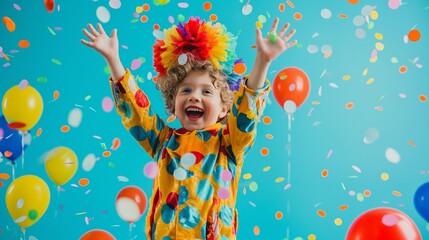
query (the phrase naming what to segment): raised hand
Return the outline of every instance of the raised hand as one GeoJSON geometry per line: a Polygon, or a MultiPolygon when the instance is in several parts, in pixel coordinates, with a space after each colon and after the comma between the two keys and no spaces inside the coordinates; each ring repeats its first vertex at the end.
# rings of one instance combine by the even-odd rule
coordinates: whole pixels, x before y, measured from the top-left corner
{"type": "Polygon", "coordinates": [[[80,40],[82,43],[98,51],[104,58],[109,59],[118,55],[118,44],[117,31],[115,28],[112,32],[110,37],[106,34],[101,24],[99,22],[97,25],[98,30],[96,30],[92,24],[88,24],[89,31],[84,28],[83,33],[87,36],[90,41],[87,41],[83,39],[80,40]]]}
{"type": "Polygon", "coordinates": [[[291,30],[285,35],[286,32],[289,28],[290,24],[288,23],[285,24],[277,34],[276,32],[279,21],[278,17],[274,21],[269,33],[268,34],[267,38],[263,38],[261,32],[259,28],[257,28],[256,33],[256,45],[258,53],[263,59],[265,61],[270,62],[277,58],[279,55],[289,48],[295,45],[297,42],[296,40],[290,41],[290,40],[296,32],[295,29],[291,30]]]}

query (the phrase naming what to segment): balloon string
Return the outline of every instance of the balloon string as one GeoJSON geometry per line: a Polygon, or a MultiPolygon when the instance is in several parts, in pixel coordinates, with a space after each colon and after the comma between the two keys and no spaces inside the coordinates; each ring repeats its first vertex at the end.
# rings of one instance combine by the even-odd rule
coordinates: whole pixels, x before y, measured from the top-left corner
{"type": "Polygon", "coordinates": [[[22,168],[24,168],[24,132],[20,131],[20,133],[22,140],[21,138],[22,152],[22,168]]]}
{"type": "Polygon", "coordinates": [[[132,231],[132,227],[133,223],[131,222],[130,221],[129,228],[129,239],[131,239],[132,231]]]}
{"type": "Polygon", "coordinates": [[[12,161],[12,167],[11,165],[12,169],[12,176],[14,182],[15,179],[15,161],[12,161]]]}
{"type": "MultiPolygon", "coordinates": [[[[287,165],[287,175],[288,183],[291,187],[291,158],[290,160],[291,152],[291,139],[292,119],[292,114],[290,113],[288,113],[288,137],[287,150],[288,154],[287,165]]],[[[290,219],[290,199],[288,196],[287,201],[287,207],[286,212],[288,222],[290,219]]],[[[287,238],[289,240],[290,238],[290,226],[288,223],[287,228],[287,234],[286,232],[287,238]]]]}

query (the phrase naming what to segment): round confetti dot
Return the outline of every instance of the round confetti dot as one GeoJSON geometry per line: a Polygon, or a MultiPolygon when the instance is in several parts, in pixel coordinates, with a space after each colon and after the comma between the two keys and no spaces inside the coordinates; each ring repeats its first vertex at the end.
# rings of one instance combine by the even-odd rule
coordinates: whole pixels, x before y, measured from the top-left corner
{"type": "Polygon", "coordinates": [[[71,127],[75,127],[75,128],[79,126],[82,120],[82,118],[83,114],[81,109],[79,108],[74,108],[69,112],[68,119],[68,123],[71,127]]]}
{"type": "Polygon", "coordinates": [[[261,27],[262,29],[263,25],[261,22],[257,21],[255,25],[256,25],[256,27],[260,29],[261,27]]]}
{"type": "Polygon", "coordinates": [[[340,218],[336,218],[334,221],[335,225],[339,226],[342,225],[342,219],[340,218]]]}
{"type": "Polygon", "coordinates": [[[248,4],[244,5],[246,6],[243,6],[242,10],[242,14],[244,15],[248,15],[252,13],[253,9],[252,5],[248,4]]]}
{"type": "Polygon", "coordinates": [[[421,35],[419,30],[415,29],[411,29],[413,30],[409,31],[408,35],[408,39],[413,42],[417,42],[420,38],[421,35]]]}
{"type": "Polygon", "coordinates": [[[21,40],[18,42],[18,46],[21,48],[27,48],[31,45],[30,44],[28,40],[21,40]]]}
{"type": "Polygon", "coordinates": [[[357,193],[356,195],[356,199],[360,202],[364,201],[364,195],[361,193],[357,193]]]}
{"type": "Polygon", "coordinates": [[[264,118],[262,119],[264,124],[268,124],[266,125],[271,124],[271,118],[268,116],[264,116],[266,117],[262,117],[264,118]]]}
{"type": "Polygon", "coordinates": [[[110,18],[110,14],[109,10],[105,7],[103,6],[99,6],[96,10],[96,15],[100,22],[105,23],[109,22],[110,18]]]}
{"type": "Polygon", "coordinates": [[[62,125],[64,126],[61,126],[61,131],[65,133],[65,132],[69,132],[70,128],[70,127],[66,125],[62,125]]]}
{"type": "Polygon", "coordinates": [[[119,0],[110,0],[109,2],[109,6],[113,9],[119,9],[121,6],[121,1],[119,0]]]}
{"type": "Polygon", "coordinates": [[[371,144],[377,140],[379,136],[379,133],[377,129],[373,128],[370,128],[365,131],[365,135],[363,139],[363,142],[366,144],[371,144]]]}
{"type": "Polygon", "coordinates": [[[278,220],[281,220],[283,217],[283,213],[281,211],[277,211],[275,214],[275,218],[278,220]]]}
{"type": "Polygon", "coordinates": [[[321,17],[325,19],[330,19],[332,15],[331,11],[328,9],[322,9],[321,12],[321,17]]]}
{"type": "Polygon", "coordinates": [[[389,174],[387,173],[382,173],[380,177],[383,181],[387,181],[389,178],[389,174]]]}
{"type": "Polygon", "coordinates": [[[401,73],[405,73],[407,71],[407,67],[403,65],[401,67],[400,65],[399,72],[401,73]]]}
{"type": "Polygon", "coordinates": [[[364,5],[366,6],[363,6],[361,10],[361,14],[364,16],[369,16],[373,10],[373,7],[369,5],[364,5]]]}
{"type": "Polygon", "coordinates": [[[399,163],[400,159],[400,154],[395,149],[391,148],[387,148],[385,151],[385,156],[388,161],[395,164],[399,163]]]}
{"type": "Polygon", "coordinates": [[[319,47],[316,45],[308,45],[307,47],[307,51],[311,54],[317,53],[319,51],[319,47]]]}
{"type": "Polygon", "coordinates": [[[143,23],[146,23],[148,20],[148,16],[144,15],[140,17],[140,21],[143,23]]]}
{"type": "Polygon", "coordinates": [[[363,25],[364,25],[365,21],[365,19],[362,15],[358,15],[354,17],[353,20],[353,25],[357,27],[359,27],[363,25]]]}
{"type": "Polygon", "coordinates": [[[343,205],[339,206],[340,211],[341,210],[345,210],[348,209],[348,205],[343,205]]]}
{"type": "Polygon", "coordinates": [[[28,214],[29,219],[34,221],[35,220],[37,219],[38,215],[38,214],[37,210],[36,210],[33,209],[29,211],[28,214]]]}
{"type": "Polygon", "coordinates": [[[388,3],[388,7],[393,10],[398,9],[401,4],[401,0],[389,0],[388,3]]]}
{"type": "Polygon", "coordinates": [[[422,102],[426,102],[427,101],[427,97],[424,95],[419,95],[419,100],[422,102]]]}
{"type": "Polygon", "coordinates": [[[326,169],[323,169],[321,173],[322,178],[323,177],[327,177],[329,173],[330,172],[326,169]]]}
{"type": "Polygon", "coordinates": [[[326,217],[326,212],[323,210],[319,209],[317,212],[317,214],[321,217],[326,217]]]}
{"type": "Polygon", "coordinates": [[[354,103],[352,102],[350,102],[346,104],[346,109],[350,109],[354,108],[354,103]]]}
{"type": "Polygon", "coordinates": [[[142,10],[146,12],[150,10],[150,5],[146,3],[142,5],[142,10]]]}
{"type": "Polygon", "coordinates": [[[365,38],[366,34],[365,30],[361,29],[363,28],[359,28],[355,30],[355,36],[360,39],[361,39],[365,38]]]}
{"type": "Polygon", "coordinates": [[[310,240],[316,240],[316,235],[315,234],[311,234],[309,235],[308,235],[307,239],[310,240]]]}
{"type": "Polygon", "coordinates": [[[297,107],[295,102],[291,100],[287,100],[287,102],[286,100],[283,106],[284,110],[289,114],[293,114],[296,111],[297,107]]]}
{"type": "Polygon", "coordinates": [[[218,20],[218,18],[216,14],[210,14],[209,18],[210,20],[210,21],[214,22],[218,20]]]}
{"type": "Polygon", "coordinates": [[[94,154],[93,153],[89,153],[83,160],[82,165],[82,169],[87,172],[92,170],[95,165],[96,161],[96,158],[94,154]]]}
{"type": "Polygon", "coordinates": [[[375,10],[371,12],[369,16],[370,16],[371,19],[376,20],[377,20],[379,15],[377,11],[376,12],[375,10]]]}
{"type": "Polygon", "coordinates": [[[297,12],[296,13],[295,12],[293,16],[295,20],[301,20],[303,16],[302,15],[301,13],[297,12]]]}
{"type": "Polygon", "coordinates": [[[279,5],[279,10],[280,12],[284,12],[285,10],[285,4],[281,3],[279,5]]]}
{"type": "Polygon", "coordinates": [[[351,4],[355,4],[359,3],[359,0],[349,0],[347,1],[351,4]]]}
{"type": "Polygon", "coordinates": [[[187,55],[183,53],[184,54],[179,55],[178,60],[179,65],[185,65],[187,63],[188,59],[187,55]]]}
{"type": "Polygon", "coordinates": [[[85,178],[81,178],[80,180],[79,178],[78,184],[82,187],[84,187],[88,185],[89,183],[89,179],[85,178]]]}
{"type": "Polygon", "coordinates": [[[159,171],[158,165],[154,162],[148,162],[144,167],[143,171],[144,175],[148,178],[153,179],[158,175],[159,171]]]}
{"type": "Polygon", "coordinates": [[[252,175],[249,173],[247,173],[243,175],[243,179],[246,179],[247,180],[252,178],[252,175]]]}
{"type": "Polygon", "coordinates": [[[263,148],[262,148],[260,152],[262,156],[267,156],[269,153],[269,149],[265,147],[263,148]]]}
{"type": "Polygon", "coordinates": [[[369,190],[365,190],[363,194],[365,197],[370,197],[371,195],[371,191],[369,190]]]}
{"type": "Polygon", "coordinates": [[[271,168],[271,166],[266,166],[268,167],[264,167],[263,170],[264,172],[268,172],[271,168]]]}
{"type": "Polygon", "coordinates": [[[256,182],[252,182],[249,184],[249,188],[252,192],[256,192],[258,188],[258,184],[256,182]]]}
{"type": "Polygon", "coordinates": [[[107,150],[105,151],[103,151],[102,156],[107,158],[108,157],[112,156],[111,155],[111,152],[107,150]]]}
{"type": "Polygon", "coordinates": [[[212,6],[211,2],[204,2],[203,6],[203,10],[206,11],[210,11],[212,7],[212,6]]]}
{"type": "Polygon", "coordinates": [[[259,236],[260,234],[260,230],[259,226],[256,226],[253,228],[253,232],[255,236],[259,236]]]}
{"type": "Polygon", "coordinates": [[[245,73],[247,69],[246,65],[243,63],[238,63],[234,65],[233,69],[235,73],[241,75],[245,73]]]}
{"type": "Polygon", "coordinates": [[[113,109],[113,102],[111,98],[109,97],[105,97],[102,99],[102,103],[101,103],[103,111],[107,112],[107,113],[112,111],[113,109]]]}

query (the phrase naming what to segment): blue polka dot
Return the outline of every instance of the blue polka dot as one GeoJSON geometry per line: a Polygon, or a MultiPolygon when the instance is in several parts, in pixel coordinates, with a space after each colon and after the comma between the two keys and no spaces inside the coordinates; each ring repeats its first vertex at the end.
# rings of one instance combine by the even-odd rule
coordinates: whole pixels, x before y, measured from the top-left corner
{"type": "Polygon", "coordinates": [[[165,128],[165,124],[163,120],[157,115],[156,116],[156,129],[159,131],[163,130],[165,128]]]}
{"type": "Polygon", "coordinates": [[[232,214],[233,214],[232,209],[231,207],[224,205],[226,206],[222,206],[220,210],[219,216],[225,226],[231,226],[233,217],[232,214]]]}
{"type": "Polygon", "coordinates": [[[249,119],[246,114],[242,113],[240,113],[237,118],[237,128],[241,131],[247,133],[252,131],[255,127],[255,123],[253,119],[249,119]]]}
{"type": "Polygon", "coordinates": [[[226,236],[224,235],[221,235],[221,240],[228,240],[230,239],[226,236]]]}
{"type": "Polygon", "coordinates": [[[213,171],[216,161],[217,156],[214,154],[207,154],[202,161],[202,165],[201,168],[204,174],[211,175],[213,171]]]}
{"type": "Polygon", "coordinates": [[[213,192],[213,187],[208,179],[202,179],[198,184],[196,189],[197,193],[197,196],[203,201],[207,201],[207,200],[212,198],[213,192]]]}
{"type": "Polygon", "coordinates": [[[196,227],[198,224],[200,220],[200,215],[197,209],[198,208],[196,208],[192,206],[187,206],[180,211],[179,216],[179,222],[181,226],[187,229],[191,229],[196,227]]]}
{"type": "MultiPolygon", "coordinates": [[[[238,109],[234,103],[232,106],[232,107],[231,111],[233,116],[235,116],[236,117],[238,113],[238,109]]],[[[238,102],[237,104],[239,104],[238,102]]]]}
{"type": "Polygon", "coordinates": [[[124,102],[123,102],[118,105],[118,109],[123,113],[125,117],[129,119],[132,115],[132,111],[128,103],[124,102]]]}
{"type": "Polygon", "coordinates": [[[172,158],[170,163],[167,166],[167,172],[172,175],[173,175],[175,169],[177,169],[180,163],[180,160],[176,158],[172,158]]]}
{"type": "Polygon", "coordinates": [[[175,210],[171,208],[168,204],[164,204],[162,207],[161,212],[161,217],[164,223],[168,224],[172,222],[174,220],[175,214],[175,210]]]}
{"type": "Polygon", "coordinates": [[[185,186],[181,186],[180,188],[179,199],[179,204],[183,204],[184,203],[188,200],[188,196],[189,194],[187,188],[185,186]]]}
{"type": "Polygon", "coordinates": [[[147,132],[140,126],[134,126],[130,128],[129,131],[134,138],[138,141],[142,141],[146,139],[148,136],[147,132]]]}
{"type": "Polygon", "coordinates": [[[206,231],[207,223],[203,224],[203,225],[201,229],[201,235],[202,239],[206,239],[206,231]]]}
{"type": "Polygon", "coordinates": [[[167,145],[167,149],[168,148],[174,151],[177,150],[180,145],[176,140],[175,136],[173,135],[170,139],[167,145]]]}

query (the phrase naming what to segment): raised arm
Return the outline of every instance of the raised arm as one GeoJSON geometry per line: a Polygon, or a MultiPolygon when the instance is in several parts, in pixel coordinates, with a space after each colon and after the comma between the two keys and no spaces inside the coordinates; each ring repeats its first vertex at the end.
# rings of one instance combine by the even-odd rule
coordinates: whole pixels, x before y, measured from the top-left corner
{"type": "Polygon", "coordinates": [[[294,29],[285,34],[289,27],[289,23],[286,23],[278,33],[276,33],[277,28],[279,20],[280,19],[276,18],[275,19],[269,33],[268,34],[267,38],[263,38],[261,32],[259,28],[256,29],[256,42],[257,52],[254,64],[249,78],[247,82],[247,86],[252,89],[257,89],[262,87],[266,77],[270,63],[274,60],[287,49],[295,45],[298,42],[295,40],[289,41],[296,32],[294,29]]]}
{"type": "Polygon", "coordinates": [[[99,52],[105,59],[110,69],[113,81],[115,82],[122,78],[126,74],[125,69],[122,64],[120,58],[119,53],[117,33],[117,29],[112,30],[110,37],[106,34],[101,24],[99,23],[97,24],[98,32],[92,24],[88,24],[89,31],[84,28],[83,33],[88,37],[89,41],[82,39],[80,41],[87,46],[92,48],[99,52]]]}

